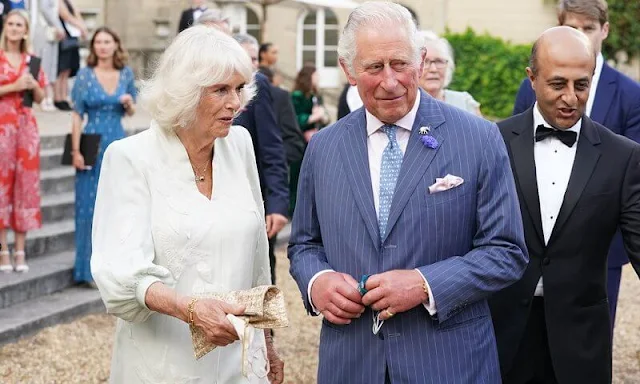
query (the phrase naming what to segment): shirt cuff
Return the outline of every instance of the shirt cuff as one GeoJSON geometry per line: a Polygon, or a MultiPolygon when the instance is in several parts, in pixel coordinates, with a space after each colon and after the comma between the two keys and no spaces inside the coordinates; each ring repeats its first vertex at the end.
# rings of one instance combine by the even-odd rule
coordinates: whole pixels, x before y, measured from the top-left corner
{"type": "Polygon", "coordinates": [[[423,278],[425,282],[427,290],[428,296],[428,302],[423,304],[425,308],[429,313],[431,316],[435,316],[437,312],[436,305],[431,289],[427,281],[427,280],[419,269],[414,270],[418,271],[423,278]]]}
{"type": "Polygon", "coordinates": [[[140,305],[145,309],[149,310],[146,304],[146,293],[149,287],[153,284],[157,282],[161,282],[161,280],[154,276],[146,276],[140,280],[136,288],[136,298],[140,305]]]}
{"type": "Polygon", "coordinates": [[[318,312],[312,301],[311,294],[311,292],[312,286],[316,279],[321,275],[328,272],[332,272],[334,271],[330,269],[326,269],[319,272],[314,275],[311,279],[308,285],[307,295],[308,299],[309,302],[313,312],[316,315],[320,315],[320,314],[319,310],[318,312]]]}

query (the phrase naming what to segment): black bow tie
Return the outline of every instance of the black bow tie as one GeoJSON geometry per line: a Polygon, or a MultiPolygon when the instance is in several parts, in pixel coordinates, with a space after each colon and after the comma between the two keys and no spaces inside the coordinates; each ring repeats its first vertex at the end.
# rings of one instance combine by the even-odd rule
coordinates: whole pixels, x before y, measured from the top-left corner
{"type": "Polygon", "coordinates": [[[535,137],[535,141],[538,142],[543,140],[549,137],[554,137],[558,139],[568,147],[572,147],[575,143],[577,139],[577,133],[573,131],[558,130],[546,127],[544,125],[540,125],[536,128],[535,137]]]}

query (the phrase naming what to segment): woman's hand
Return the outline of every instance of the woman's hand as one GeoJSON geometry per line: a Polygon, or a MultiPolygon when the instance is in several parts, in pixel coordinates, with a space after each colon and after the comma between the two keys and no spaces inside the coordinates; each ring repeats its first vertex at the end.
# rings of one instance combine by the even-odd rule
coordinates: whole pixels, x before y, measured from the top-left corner
{"type": "Polygon", "coordinates": [[[213,299],[199,299],[195,304],[193,308],[193,322],[195,326],[200,328],[205,332],[207,339],[215,345],[223,347],[228,345],[239,339],[235,329],[226,317],[227,314],[240,315],[244,314],[245,307],[238,305],[229,304],[219,300],[213,299]]]}
{"type": "Polygon", "coordinates": [[[119,99],[119,101],[124,107],[126,109],[130,108],[133,104],[133,97],[129,94],[123,94],[119,99]]]}
{"type": "Polygon", "coordinates": [[[268,375],[268,378],[271,384],[279,384],[283,383],[284,375],[284,362],[279,355],[276,350],[273,344],[273,340],[270,336],[266,336],[267,354],[268,362],[269,360],[270,371],[268,375]]]}
{"type": "Polygon", "coordinates": [[[14,83],[15,85],[15,89],[18,93],[19,92],[32,89],[38,84],[30,73],[25,73],[14,83]]]}
{"type": "Polygon", "coordinates": [[[78,170],[82,171],[89,170],[92,168],[90,167],[85,166],[84,158],[82,154],[78,151],[74,151],[73,154],[72,163],[74,167],[78,170]]]}

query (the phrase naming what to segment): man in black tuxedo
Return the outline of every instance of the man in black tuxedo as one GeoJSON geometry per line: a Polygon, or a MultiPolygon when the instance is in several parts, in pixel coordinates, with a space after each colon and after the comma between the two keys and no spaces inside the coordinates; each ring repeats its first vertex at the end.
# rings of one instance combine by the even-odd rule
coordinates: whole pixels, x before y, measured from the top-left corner
{"type": "MultiPolygon", "coordinates": [[[[602,47],[609,33],[610,27],[608,20],[608,3],[604,0],[558,0],[558,24],[574,28],[586,34],[592,42],[592,46],[597,56],[596,67],[590,88],[590,92],[585,114],[595,121],[603,125],[617,134],[623,135],[640,144],[640,84],[607,64],[601,52],[602,47]]],[[[611,337],[613,338],[613,329],[621,277],[622,267],[629,262],[625,253],[621,235],[617,232],[611,245],[608,258],[607,288],[612,327],[611,337]]],[[[535,95],[529,80],[525,79],[522,83],[516,97],[513,114],[519,114],[531,107],[535,101],[535,95]]]]}
{"type": "Polygon", "coordinates": [[[607,253],[616,229],[620,228],[629,257],[636,272],[640,274],[640,145],[627,138],[615,134],[584,115],[596,60],[590,41],[582,32],[568,27],[556,27],[545,31],[532,48],[530,67],[526,70],[538,100],[531,108],[498,124],[507,146],[517,187],[530,262],[521,280],[493,296],[490,303],[504,383],[576,383],[603,384],[611,382],[611,357],[610,322],[607,297],[607,253]]]}
{"type": "Polygon", "coordinates": [[[186,9],[182,12],[181,17],[179,22],[178,33],[179,33],[193,25],[194,23],[202,14],[207,8],[204,4],[205,0],[192,0],[192,6],[186,9]]]}

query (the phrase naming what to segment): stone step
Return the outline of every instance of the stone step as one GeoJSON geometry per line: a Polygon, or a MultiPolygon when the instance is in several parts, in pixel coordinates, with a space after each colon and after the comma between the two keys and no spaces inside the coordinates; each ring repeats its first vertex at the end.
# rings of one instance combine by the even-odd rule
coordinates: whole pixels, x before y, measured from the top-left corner
{"type": "MultiPolygon", "coordinates": [[[[67,220],[44,224],[40,229],[34,230],[27,233],[26,250],[27,263],[36,258],[65,251],[69,251],[75,248],[74,238],[75,228],[75,223],[73,219],[67,219],[67,220]]],[[[14,235],[11,230],[8,234],[8,242],[9,248],[13,248],[14,235]]]]}
{"type": "Polygon", "coordinates": [[[65,192],[58,194],[44,196],[41,201],[41,207],[43,224],[53,223],[57,221],[75,218],[75,196],[74,192],[65,192]]]}
{"type": "Polygon", "coordinates": [[[45,256],[29,261],[30,270],[26,273],[16,273],[0,274],[0,309],[6,308],[20,303],[57,292],[73,285],[73,269],[75,258],[75,251],[62,252],[62,253],[45,256]]]}
{"type": "Polygon", "coordinates": [[[40,152],[40,167],[41,171],[45,171],[50,170],[57,168],[61,166],[61,162],[63,151],[61,147],[56,148],[42,149],[40,152]]]}
{"type": "Polygon", "coordinates": [[[63,149],[64,145],[66,134],[62,135],[40,136],[40,144],[41,150],[51,149],[54,148],[58,148],[63,149]]]}
{"type": "Polygon", "coordinates": [[[75,169],[70,166],[60,166],[53,169],[41,171],[40,178],[41,195],[44,196],[61,193],[74,191],[75,187],[75,169]]]}
{"type": "Polygon", "coordinates": [[[59,292],[26,301],[8,308],[0,309],[0,345],[16,341],[21,338],[31,335],[44,328],[61,323],[68,322],[80,316],[91,313],[104,312],[105,308],[100,297],[98,290],[80,287],[71,287],[59,292]]]}

